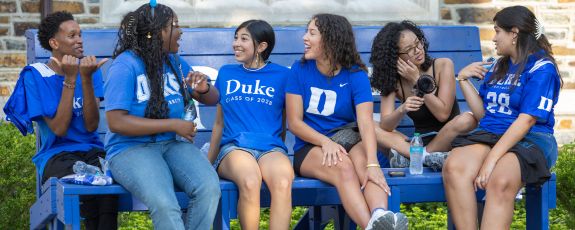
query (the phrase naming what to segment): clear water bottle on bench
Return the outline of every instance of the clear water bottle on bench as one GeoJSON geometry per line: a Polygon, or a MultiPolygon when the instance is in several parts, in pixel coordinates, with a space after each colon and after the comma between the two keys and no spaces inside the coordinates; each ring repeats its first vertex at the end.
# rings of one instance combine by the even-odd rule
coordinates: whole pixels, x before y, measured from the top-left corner
{"type": "Polygon", "coordinates": [[[423,170],[423,142],[421,138],[419,133],[415,133],[410,143],[410,165],[409,170],[410,174],[415,175],[422,174],[423,170]]]}
{"type": "MultiPolygon", "coordinates": [[[[185,107],[182,115],[182,119],[185,121],[192,122],[197,118],[197,113],[194,101],[193,99],[190,99],[185,107]]],[[[189,140],[181,136],[177,135],[176,138],[176,140],[186,142],[190,142],[189,140]]]]}

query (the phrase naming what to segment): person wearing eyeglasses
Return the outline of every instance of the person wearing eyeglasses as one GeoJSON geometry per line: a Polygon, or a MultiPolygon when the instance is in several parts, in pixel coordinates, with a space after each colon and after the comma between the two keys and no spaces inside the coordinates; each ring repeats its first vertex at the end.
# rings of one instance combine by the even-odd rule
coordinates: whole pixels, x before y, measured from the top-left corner
{"type": "Polygon", "coordinates": [[[381,115],[379,125],[375,130],[379,148],[390,149],[390,166],[396,168],[409,167],[409,146],[408,137],[395,130],[406,114],[413,120],[416,132],[423,134],[424,150],[424,165],[437,169],[441,168],[449,150],[451,149],[451,141],[458,135],[472,130],[477,123],[471,114],[465,113],[458,117],[460,111],[455,96],[455,79],[453,62],[448,58],[431,58],[427,52],[429,45],[421,29],[411,21],[403,21],[399,23],[392,22],[388,24],[376,35],[372,47],[372,55],[369,62],[373,64],[373,73],[371,79],[371,86],[381,93],[381,115]],[[431,76],[436,86],[434,91],[419,96],[414,89],[420,77],[425,75],[431,76]],[[395,102],[398,98],[402,104],[396,108],[395,102]],[[428,134],[438,134],[433,136],[428,134]]]}

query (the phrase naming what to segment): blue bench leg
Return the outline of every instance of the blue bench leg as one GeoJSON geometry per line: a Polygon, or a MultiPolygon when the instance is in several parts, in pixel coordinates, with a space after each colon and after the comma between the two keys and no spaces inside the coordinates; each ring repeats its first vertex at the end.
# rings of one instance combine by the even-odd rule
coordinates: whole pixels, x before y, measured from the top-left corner
{"type": "Polygon", "coordinates": [[[533,186],[527,186],[526,191],[526,225],[527,229],[532,230],[545,230],[549,229],[549,206],[548,199],[549,187],[549,182],[547,182],[540,187],[542,188],[537,188],[533,186]]]}
{"type": "Polygon", "coordinates": [[[81,230],[80,224],[81,220],[80,213],[80,200],[78,195],[65,195],[61,201],[63,203],[57,204],[59,205],[58,209],[59,213],[58,219],[63,220],[64,224],[66,225],[66,229],[81,230]]]}
{"type": "Polygon", "coordinates": [[[222,191],[221,197],[219,202],[215,220],[214,221],[213,229],[218,230],[226,230],[230,229],[230,196],[231,196],[230,192],[226,191],[222,191]]]}
{"type": "Polygon", "coordinates": [[[388,198],[388,209],[392,211],[393,212],[398,212],[400,211],[401,197],[400,190],[398,186],[392,186],[391,188],[391,192],[392,196],[388,198]]]}
{"type": "Polygon", "coordinates": [[[336,214],[336,218],[334,220],[334,225],[336,230],[341,230],[356,229],[356,225],[346,213],[342,205],[335,206],[336,210],[335,209],[336,214]]]}

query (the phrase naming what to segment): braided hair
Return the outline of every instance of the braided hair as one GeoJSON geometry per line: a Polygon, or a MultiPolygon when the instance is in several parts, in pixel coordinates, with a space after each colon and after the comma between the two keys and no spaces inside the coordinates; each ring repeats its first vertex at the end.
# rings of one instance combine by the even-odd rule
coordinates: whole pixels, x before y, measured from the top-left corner
{"type": "MultiPolygon", "coordinates": [[[[139,57],[144,62],[151,95],[145,110],[145,117],[153,119],[164,119],[168,117],[169,111],[168,104],[164,96],[164,63],[169,63],[168,56],[169,52],[163,49],[162,29],[172,25],[175,14],[173,10],[165,5],[159,4],[155,7],[153,17],[151,8],[149,4],[144,4],[136,10],[125,15],[122,21],[118,34],[118,41],[113,55],[115,59],[121,53],[129,50],[139,57]]],[[[179,81],[181,87],[181,82],[179,81]]]]}
{"type": "MultiPolygon", "coordinates": [[[[317,14],[312,17],[310,23],[314,20],[321,36],[324,53],[332,66],[330,71],[332,76],[334,75],[338,64],[347,69],[354,71],[358,71],[362,70],[367,72],[367,68],[361,59],[355,43],[355,39],[352,27],[349,21],[345,17],[332,14],[317,14]],[[357,69],[353,68],[356,65],[360,67],[357,69]]],[[[307,60],[302,56],[301,62],[303,63],[307,60]]]]}
{"type": "Polygon", "coordinates": [[[381,93],[382,96],[386,96],[398,89],[397,84],[401,77],[398,72],[397,66],[397,62],[399,58],[399,43],[402,31],[407,30],[413,32],[423,45],[425,56],[425,60],[421,65],[421,69],[427,71],[431,67],[433,59],[429,56],[428,52],[429,43],[426,39],[421,29],[414,23],[410,21],[403,21],[399,23],[394,22],[388,23],[385,27],[380,30],[374,39],[371,52],[370,62],[373,66],[373,72],[370,80],[373,88],[381,93]]]}

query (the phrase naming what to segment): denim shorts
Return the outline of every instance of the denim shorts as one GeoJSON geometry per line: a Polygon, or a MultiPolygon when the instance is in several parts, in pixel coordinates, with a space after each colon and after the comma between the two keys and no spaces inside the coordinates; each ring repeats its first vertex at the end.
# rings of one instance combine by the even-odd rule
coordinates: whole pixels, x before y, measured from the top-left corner
{"type": "Polygon", "coordinates": [[[217,169],[219,165],[222,161],[231,151],[236,150],[241,150],[247,152],[253,156],[256,160],[257,162],[263,156],[269,153],[274,152],[279,152],[287,156],[287,152],[282,148],[278,147],[275,147],[270,150],[264,151],[252,149],[247,148],[239,147],[233,143],[229,143],[222,146],[220,147],[220,151],[215,162],[214,161],[213,166],[217,171],[217,169]]]}
{"type": "Polygon", "coordinates": [[[529,141],[537,146],[541,149],[544,154],[547,161],[547,166],[550,168],[555,165],[558,157],[558,146],[555,138],[553,134],[549,133],[537,132],[530,132],[523,138],[528,141],[529,141]]]}

